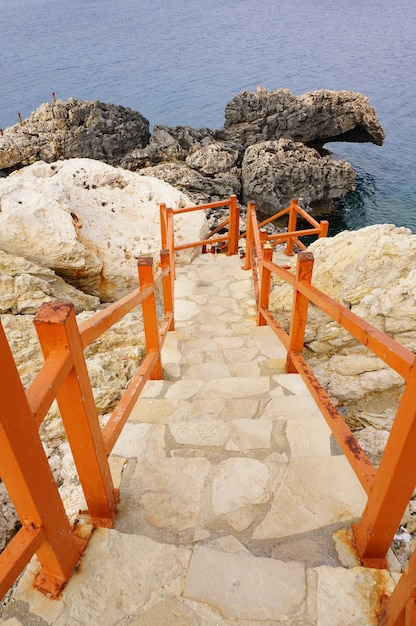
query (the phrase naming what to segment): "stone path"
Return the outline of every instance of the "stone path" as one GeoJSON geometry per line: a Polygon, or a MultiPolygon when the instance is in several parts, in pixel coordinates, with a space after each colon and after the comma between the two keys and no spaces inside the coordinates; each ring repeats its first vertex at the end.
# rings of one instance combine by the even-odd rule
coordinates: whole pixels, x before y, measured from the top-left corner
{"type": "Polygon", "coordinates": [[[360,516],[367,498],[298,374],[284,374],[285,350],[268,327],[257,327],[250,275],[242,270],[240,258],[209,254],[198,257],[189,267],[178,267],[175,288],[175,331],[169,334],[163,349],[165,380],[148,382],[114,450],[110,461],[120,488],[120,505],[114,530],[98,529],[93,534],[78,572],[72,577],[59,601],[51,601],[31,588],[33,563],[18,585],[2,621],[9,626],[32,624],[119,626],[232,626],[360,626],[375,625],[380,596],[395,586],[390,572],[361,568],[349,547],[350,523],[360,516]]]}

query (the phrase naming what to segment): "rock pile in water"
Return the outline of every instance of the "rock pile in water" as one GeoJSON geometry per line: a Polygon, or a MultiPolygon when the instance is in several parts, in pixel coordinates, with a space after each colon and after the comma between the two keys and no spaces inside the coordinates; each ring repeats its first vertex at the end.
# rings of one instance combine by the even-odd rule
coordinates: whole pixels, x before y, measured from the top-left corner
{"type": "Polygon", "coordinates": [[[150,134],[148,121],[139,113],[123,107],[99,102],[85,102],[73,99],[44,104],[20,125],[7,128],[0,140],[0,170],[4,174],[40,160],[50,163],[62,159],[86,157],[162,179],[183,192],[195,203],[215,201],[236,193],[240,202],[255,201],[261,214],[272,214],[283,208],[291,197],[302,197],[305,203],[327,203],[354,188],[355,172],[347,161],[337,161],[321,154],[322,147],[328,142],[339,141],[371,142],[381,146],[385,137],[374,109],[364,95],[352,92],[321,90],[295,97],[286,89],[270,91],[260,87],[254,92],[242,92],[226,105],[224,127],[220,129],[156,126],[150,134]]]}

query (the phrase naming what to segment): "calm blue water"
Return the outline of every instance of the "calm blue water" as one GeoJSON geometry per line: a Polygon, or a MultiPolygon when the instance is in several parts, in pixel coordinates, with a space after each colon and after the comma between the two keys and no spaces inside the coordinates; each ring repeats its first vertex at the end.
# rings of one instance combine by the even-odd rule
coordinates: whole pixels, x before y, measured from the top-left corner
{"type": "Polygon", "coordinates": [[[223,126],[225,105],[236,94],[245,89],[253,90],[260,84],[271,90],[287,86],[295,95],[321,88],[360,91],[368,96],[386,132],[384,146],[341,144],[328,145],[339,157],[348,158],[358,173],[357,190],[341,203],[336,228],[355,229],[367,224],[386,222],[407,226],[416,232],[416,80],[416,4],[413,0],[255,0],[62,0],[0,0],[0,128],[17,123],[17,111],[25,118],[55,91],[58,98],[97,99],[130,107],[141,112],[153,124],[205,126],[215,129],[223,126]]]}

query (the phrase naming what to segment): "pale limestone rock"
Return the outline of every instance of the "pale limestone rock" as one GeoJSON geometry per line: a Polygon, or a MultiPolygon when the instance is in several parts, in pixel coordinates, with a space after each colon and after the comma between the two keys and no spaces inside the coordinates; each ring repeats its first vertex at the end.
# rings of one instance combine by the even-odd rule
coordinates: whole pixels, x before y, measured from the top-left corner
{"type": "MultiPolygon", "coordinates": [[[[409,229],[396,227],[390,224],[377,224],[353,232],[345,231],[331,238],[322,238],[310,245],[308,250],[314,254],[313,285],[411,350],[416,350],[416,270],[416,237],[409,229]]],[[[329,395],[341,400],[361,398],[369,392],[393,388],[402,385],[402,379],[386,367],[383,362],[367,352],[345,331],[314,307],[309,307],[306,342],[316,354],[308,360],[329,395]]],[[[271,294],[270,305],[278,320],[287,328],[292,304],[292,288],[276,279],[271,294]]],[[[289,262],[293,267],[297,263],[295,258],[289,262]]]]}
{"type": "Polygon", "coordinates": [[[250,556],[240,552],[234,553],[223,553],[211,548],[198,545],[194,549],[184,589],[184,596],[216,607],[222,614],[231,619],[252,620],[286,620],[302,613],[305,606],[306,587],[304,566],[299,563],[283,563],[276,560],[250,556]],[[210,571],[210,576],[205,575],[210,571]]]}
{"type": "Polygon", "coordinates": [[[212,493],[213,508],[215,515],[221,515],[250,504],[260,504],[268,501],[271,496],[270,474],[267,466],[255,459],[232,458],[219,464],[218,470],[213,482],[212,493]]]}
{"type": "Polygon", "coordinates": [[[138,462],[135,472],[138,481],[142,483],[140,503],[144,510],[147,521],[158,528],[168,528],[179,531],[195,527],[199,524],[201,509],[201,495],[210,466],[209,460],[202,458],[187,459],[181,458],[167,458],[154,461],[146,460],[138,462]]]}
{"type": "Polygon", "coordinates": [[[13,255],[0,250],[0,313],[24,314],[36,314],[42,303],[56,301],[73,303],[76,313],[86,310],[96,310],[99,305],[99,299],[84,293],[68,284],[51,270],[31,262],[20,256],[13,255]]]}
{"type": "MultiPolygon", "coordinates": [[[[40,161],[0,180],[0,198],[2,210],[0,214],[0,248],[8,253],[24,257],[37,264],[52,269],[83,290],[106,301],[117,299],[138,285],[136,257],[143,255],[159,258],[160,242],[159,203],[163,202],[174,209],[191,205],[189,199],[180,192],[161,180],[143,176],[90,159],[72,159],[49,164],[40,161]]],[[[175,217],[176,244],[201,239],[205,228],[205,218],[201,211],[175,217]]],[[[178,256],[189,260],[195,252],[191,251],[178,256]]]]}

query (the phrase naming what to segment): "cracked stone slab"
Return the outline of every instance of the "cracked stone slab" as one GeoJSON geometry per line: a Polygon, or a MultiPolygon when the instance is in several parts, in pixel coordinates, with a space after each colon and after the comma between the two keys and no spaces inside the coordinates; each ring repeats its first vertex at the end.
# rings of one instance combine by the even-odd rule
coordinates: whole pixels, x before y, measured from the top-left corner
{"type": "Polygon", "coordinates": [[[281,483],[277,485],[270,510],[263,520],[254,530],[253,539],[268,539],[289,536],[310,531],[339,522],[351,521],[361,515],[367,501],[367,496],[344,456],[307,458],[292,458],[287,465],[287,470],[281,483]]]}
{"type": "Polygon", "coordinates": [[[297,563],[284,563],[276,560],[246,555],[240,552],[232,553],[224,553],[208,547],[198,545],[194,549],[184,590],[184,597],[212,605],[228,618],[246,620],[285,620],[303,612],[305,606],[306,586],[304,565],[297,563]]]}
{"type": "Polygon", "coordinates": [[[322,416],[318,418],[310,417],[291,419],[286,420],[285,432],[290,448],[292,457],[308,457],[331,456],[331,436],[332,432],[322,416]]]}
{"type": "Polygon", "coordinates": [[[220,463],[213,484],[212,492],[213,508],[216,515],[224,514],[247,505],[256,504],[260,504],[268,501],[271,497],[270,472],[266,465],[255,459],[233,458],[220,463]]]}

